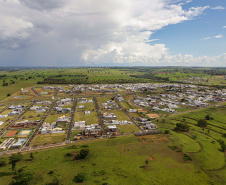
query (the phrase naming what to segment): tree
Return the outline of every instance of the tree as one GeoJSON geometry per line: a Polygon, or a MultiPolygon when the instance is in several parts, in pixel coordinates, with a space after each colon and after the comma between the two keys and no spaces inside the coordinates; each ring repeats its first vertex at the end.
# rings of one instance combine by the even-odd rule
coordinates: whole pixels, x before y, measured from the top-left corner
{"type": "Polygon", "coordinates": [[[15,185],[27,185],[30,180],[31,180],[33,176],[31,172],[21,171],[23,172],[20,172],[16,175],[15,180],[13,183],[15,185]]]}
{"type": "Polygon", "coordinates": [[[34,158],[34,157],[33,153],[30,153],[30,159],[33,160],[34,158]]]}
{"type": "Polygon", "coordinates": [[[88,176],[88,174],[84,172],[82,172],[78,173],[75,177],[75,182],[80,183],[81,183],[87,180],[88,176]]]}
{"type": "Polygon", "coordinates": [[[205,117],[206,120],[210,120],[210,115],[208,113],[205,117]]]}
{"type": "Polygon", "coordinates": [[[0,167],[4,167],[6,164],[5,160],[4,159],[0,159],[0,167]]]}
{"type": "Polygon", "coordinates": [[[199,119],[197,123],[198,126],[201,127],[206,127],[208,123],[207,122],[207,121],[203,119],[199,119]]]}
{"type": "Polygon", "coordinates": [[[187,123],[177,123],[175,128],[174,129],[175,131],[184,132],[188,132],[189,131],[189,127],[187,123]]]}
{"type": "Polygon", "coordinates": [[[12,171],[15,171],[15,175],[16,173],[16,163],[20,161],[22,159],[22,155],[19,153],[15,154],[12,154],[9,158],[9,164],[12,164],[12,171]]]}
{"type": "Polygon", "coordinates": [[[76,159],[85,159],[89,153],[89,149],[87,148],[83,149],[81,149],[79,154],[74,158],[76,159]]]}
{"type": "Polygon", "coordinates": [[[169,134],[170,132],[170,130],[166,130],[165,129],[164,134],[169,134]]]}
{"type": "Polygon", "coordinates": [[[10,94],[9,92],[7,95],[8,97],[12,95],[10,94]]]}

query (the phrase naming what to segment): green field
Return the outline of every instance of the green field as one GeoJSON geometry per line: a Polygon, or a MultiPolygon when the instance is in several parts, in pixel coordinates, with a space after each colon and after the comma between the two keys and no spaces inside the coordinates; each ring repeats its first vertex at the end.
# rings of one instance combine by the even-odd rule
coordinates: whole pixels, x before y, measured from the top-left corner
{"type": "Polygon", "coordinates": [[[31,146],[41,146],[47,144],[61,143],[64,142],[65,138],[66,138],[66,134],[62,133],[59,133],[55,134],[42,134],[36,135],[34,139],[31,144],[31,146]]]}
{"type": "MultiPolygon", "coordinates": [[[[88,180],[81,184],[101,184],[105,183],[112,184],[123,184],[127,185],[148,184],[163,184],[186,185],[201,184],[206,185],[210,184],[212,180],[197,166],[192,162],[184,162],[183,154],[170,149],[167,147],[168,139],[163,136],[148,136],[136,138],[136,137],[127,136],[125,137],[108,140],[86,142],[89,147],[90,153],[86,159],[73,161],[71,157],[65,157],[65,153],[75,153],[79,151],[83,143],[77,144],[77,149],[68,148],[54,149],[47,151],[34,152],[34,161],[25,160],[29,158],[29,154],[24,155],[22,161],[17,164],[17,169],[26,166],[24,170],[31,171],[33,175],[33,180],[28,184],[44,184],[53,182],[54,178],[56,178],[64,184],[75,184],[73,180],[76,175],[80,172],[86,172],[88,176],[88,180]],[[144,163],[148,160],[149,164],[144,163]],[[53,170],[52,174],[48,173],[53,170]]],[[[8,184],[11,182],[12,176],[10,165],[0,168],[0,173],[3,174],[0,181],[4,184],[8,184]]]]}
{"type": "Polygon", "coordinates": [[[118,130],[119,128],[120,133],[128,133],[139,132],[140,130],[133,124],[128,124],[126,125],[117,125],[118,130]]]}
{"type": "Polygon", "coordinates": [[[89,115],[85,115],[85,113],[83,112],[76,112],[74,118],[74,120],[75,122],[80,121],[86,121],[86,124],[90,125],[91,124],[99,124],[97,114],[97,112],[93,111],[89,113],[91,114],[89,115]]]}

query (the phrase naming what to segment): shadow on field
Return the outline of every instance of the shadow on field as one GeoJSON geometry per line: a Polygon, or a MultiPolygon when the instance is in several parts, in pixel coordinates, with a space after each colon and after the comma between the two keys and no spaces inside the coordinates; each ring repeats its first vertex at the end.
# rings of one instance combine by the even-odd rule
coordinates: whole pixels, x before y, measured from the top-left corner
{"type": "Polygon", "coordinates": [[[15,173],[13,172],[0,172],[0,177],[13,175],[15,173]]]}

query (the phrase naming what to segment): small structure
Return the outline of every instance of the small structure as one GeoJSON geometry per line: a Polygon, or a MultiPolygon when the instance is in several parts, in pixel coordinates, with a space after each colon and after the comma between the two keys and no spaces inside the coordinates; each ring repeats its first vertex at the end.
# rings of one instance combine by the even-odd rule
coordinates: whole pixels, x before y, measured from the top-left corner
{"type": "Polygon", "coordinates": [[[69,122],[70,118],[71,117],[67,117],[64,115],[60,117],[59,116],[56,122],[57,123],[65,123],[69,122]]]}
{"type": "Polygon", "coordinates": [[[104,113],[103,116],[104,119],[116,119],[116,115],[115,117],[114,113],[104,113]]]}
{"type": "Polygon", "coordinates": [[[15,142],[12,146],[12,148],[18,148],[22,147],[22,146],[26,140],[25,138],[19,138],[16,144],[15,142]]]}
{"type": "Polygon", "coordinates": [[[12,145],[15,141],[15,139],[14,138],[10,138],[6,140],[0,145],[0,150],[5,150],[11,147],[12,145]]]}
{"type": "Polygon", "coordinates": [[[85,115],[90,115],[90,111],[85,111],[85,115]]]}
{"type": "Polygon", "coordinates": [[[112,125],[107,127],[108,131],[112,132],[116,132],[117,130],[117,129],[116,125],[112,125]]]}

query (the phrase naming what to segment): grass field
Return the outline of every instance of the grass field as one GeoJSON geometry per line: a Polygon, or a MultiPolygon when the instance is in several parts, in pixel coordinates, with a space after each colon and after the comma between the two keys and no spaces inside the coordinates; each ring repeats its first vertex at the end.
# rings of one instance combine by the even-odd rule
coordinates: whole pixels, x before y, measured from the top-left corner
{"type": "MultiPolygon", "coordinates": [[[[168,139],[160,135],[158,136],[147,136],[138,138],[129,136],[108,140],[86,142],[89,146],[90,153],[86,159],[74,161],[69,157],[65,157],[65,154],[69,152],[73,153],[79,151],[83,143],[78,144],[76,149],[68,148],[54,149],[47,151],[39,152],[35,152],[33,161],[25,160],[29,158],[29,154],[24,155],[22,161],[17,164],[17,169],[26,166],[24,170],[31,171],[34,177],[30,184],[42,184],[51,183],[56,176],[63,184],[74,184],[73,178],[80,172],[86,172],[88,175],[88,180],[81,184],[93,185],[106,183],[111,184],[138,185],[154,184],[158,185],[163,184],[186,185],[200,184],[207,185],[211,183],[211,178],[209,177],[192,162],[184,162],[183,158],[183,154],[170,149],[167,147],[168,139]],[[149,164],[145,164],[145,160],[149,160],[149,164]],[[54,171],[51,175],[47,173],[54,171]]],[[[10,165],[0,168],[1,180],[2,184],[9,184],[11,180],[12,176],[10,165]]]]}
{"type": "Polygon", "coordinates": [[[116,117],[116,120],[121,121],[125,120],[130,121],[130,120],[125,113],[121,110],[107,110],[105,111],[101,111],[101,113],[102,115],[107,112],[110,113],[114,113],[116,117]]]}
{"type": "Polygon", "coordinates": [[[140,130],[133,124],[129,124],[125,125],[117,125],[117,127],[121,133],[128,133],[139,132],[140,130]]]}
{"type": "Polygon", "coordinates": [[[60,114],[48,115],[46,119],[45,120],[46,123],[52,123],[57,121],[57,118],[66,115],[64,116],[69,117],[72,115],[69,113],[63,113],[65,114],[60,114]]]}
{"type": "Polygon", "coordinates": [[[99,124],[98,118],[97,116],[97,112],[93,111],[89,113],[91,114],[89,115],[85,115],[85,113],[83,112],[76,112],[74,118],[74,120],[75,122],[80,121],[86,121],[87,126],[88,125],[93,124],[99,124]]]}
{"type": "Polygon", "coordinates": [[[37,146],[35,145],[39,146],[47,144],[60,143],[64,142],[65,138],[66,138],[66,134],[64,133],[59,133],[55,134],[42,134],[36,135],[34,139],[31,144],[31,146],[37,146]]]}
{"type": "Polygon", "coordinates": [[[128,110],[128,109],[132,109],[130,105],[126,102],[120,102],[120,103],[124,108],[128,110]]]}

